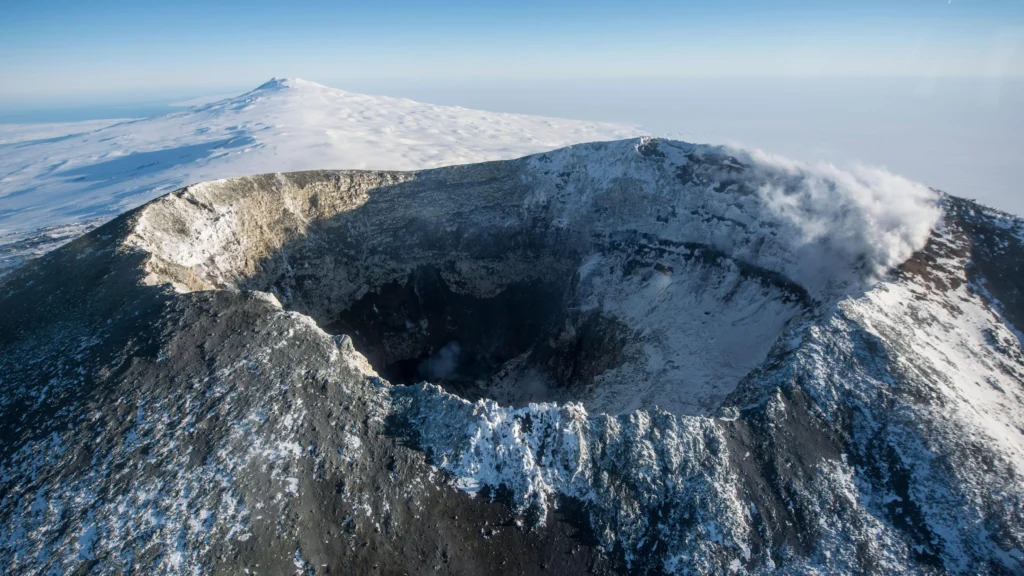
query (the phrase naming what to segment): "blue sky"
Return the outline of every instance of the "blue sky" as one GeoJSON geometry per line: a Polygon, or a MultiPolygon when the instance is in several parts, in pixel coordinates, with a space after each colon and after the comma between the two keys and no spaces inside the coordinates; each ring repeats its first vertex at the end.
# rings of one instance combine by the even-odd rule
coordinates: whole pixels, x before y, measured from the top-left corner
{"type": "Polygon", "coordinates": [[[0,0],[0,102],[31,102],[183,95],[247,89],[272,76],[296,76],[340,86],[350,79],[418,78],[456,81],[493,79],[535,81],[572,78],[798,77],[851,76],[1024,77],[1024,0],[922,0],[841,2],[724,0],[720,1],[539,1],[473,2],[454,0],[347,2],[192,1],[99,1],[0,0]]]}

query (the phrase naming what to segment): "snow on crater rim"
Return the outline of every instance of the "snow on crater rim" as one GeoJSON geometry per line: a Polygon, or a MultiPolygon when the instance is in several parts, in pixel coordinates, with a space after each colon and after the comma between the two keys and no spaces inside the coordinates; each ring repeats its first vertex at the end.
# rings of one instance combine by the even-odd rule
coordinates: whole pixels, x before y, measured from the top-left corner
{"type": "Polygon", "coordinates": [[[534,157],[531,165],[549,178],[537,186],[533,202],[570,195],[562,219],[566,222],[574,217],[574,210],[588,210],[595,198],[594,189],[612,189],[623,179],[635,179],[648,195],[669,202],[680,216],[663,223],[653,222],[649,211],[625,217],[631,226],[656,230],[662,237],[705,243],[731,256],[782,273],[819,297],[840,293],[863,280],[873,282],[923,247],[941,215],[937,194],[925,186],[879,168],[855,166],[846,171],[828,163],[804,164],[759,151],[642,138],[634,145],[640,154],[628,157],[615,144],[574,146],[534,157]],[[580,174],[563,183],[554,183],[557,176],[577,169],[580,174]]]}

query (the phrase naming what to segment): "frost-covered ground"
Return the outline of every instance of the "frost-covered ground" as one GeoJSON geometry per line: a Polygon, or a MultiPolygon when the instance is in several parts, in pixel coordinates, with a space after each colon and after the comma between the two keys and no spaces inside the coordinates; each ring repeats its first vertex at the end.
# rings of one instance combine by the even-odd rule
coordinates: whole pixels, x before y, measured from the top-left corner
{"type": "Polygon", "coordinates": [[[23,126],[0,130],[0,234],[25,231],[118,214],[185,184],[246,174],[330,168],[407,170],[517,157],[580,142],[617,139],[638,134],[631,126],[498,113],[424,104],[405,99],[356,94],[297,79],[275,79],[246,94],[158,117],[130,120],[101,128],[104,121],[30,128],[23,126]]]}

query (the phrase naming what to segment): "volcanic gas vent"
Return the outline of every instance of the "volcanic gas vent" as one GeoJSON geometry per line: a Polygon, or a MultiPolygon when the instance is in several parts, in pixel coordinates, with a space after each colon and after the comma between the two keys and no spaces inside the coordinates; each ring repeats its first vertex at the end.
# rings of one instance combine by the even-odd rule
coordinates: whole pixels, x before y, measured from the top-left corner
{"type": "Polygon", "coordinates": [[[380,374],[394,383],[436,382],[469,399],[488,397],[513,406],[538,401],[580,401],[591,410],[619,413],[657,406],[676,413],[706,414],[714,410],[744,377],[766,360],[789,323],[825,301],[848,293],[903,249],[849,235],[865,225],[842,220],[866,216],[848,207],[826,215],[830,222],[813,221],[822,211],[813,208],[816,187],[844,190],[818,176],[750,164],[715,148],[646,140],[580,146],[514,161],[447,168],[416,173],[328,171],[256,176],[196,185],[163,198],[140,212],[131,243],[149,253],[149,283],[173,283],[179,291],[228,288],[272,292],[285,308],[310,316],[327,332],[347,334],[380,374]],[[812,237],[814,230],[834,230],[847,235],[812,237]]]}

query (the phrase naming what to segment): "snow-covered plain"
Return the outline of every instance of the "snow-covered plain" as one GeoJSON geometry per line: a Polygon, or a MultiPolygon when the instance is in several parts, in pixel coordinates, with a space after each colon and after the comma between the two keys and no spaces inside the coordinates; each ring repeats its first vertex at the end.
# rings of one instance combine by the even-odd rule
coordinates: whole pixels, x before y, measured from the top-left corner
{"type": "Polygon", "coordinates": [[[161,116],[120,122],[96,121],[60,125],[0,127],[0,244],[9,243],[36,229],[110,217],[186,184],[247,174],[329,168],[410,170],[518,157],[579,142],[618,139],[639,134],[633,126],[498,113],[419,103],[406,99],[356,94],[297,79],[273,79],[249,93],[161,116]]]}
{"type": "Polygon", "coordinates": [[[53,140],[86,133],[101,129],[130,119],[102,119],[100,120],[89,120],[74,122],[39,123],[25,124],[0,124],[0,145],[9,145],[16,144],[20,146],[26,146],[48,140],[53,140]]]}

